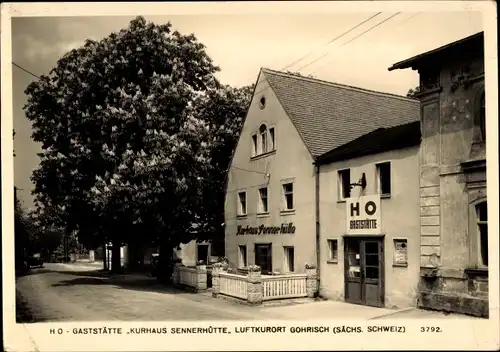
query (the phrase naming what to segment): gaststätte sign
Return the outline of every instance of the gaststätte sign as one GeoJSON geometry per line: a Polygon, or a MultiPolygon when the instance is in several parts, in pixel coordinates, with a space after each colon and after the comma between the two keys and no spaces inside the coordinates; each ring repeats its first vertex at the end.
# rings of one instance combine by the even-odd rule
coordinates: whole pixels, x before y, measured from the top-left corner
{"type": "Polygon", "coordinates": [[[252,227],[247,225],[246,227],[239,225],[237,228],[237,235],[257,235],[280,234],[294,234],[296,228],[293,224],[293,222],[288,223],[283,223],[279,226],[269,226],[261,225],[257,227],[252,227]]]}
{"type": "Polygon", "coordinates": [[[380,234],[381,230],[380,201],[380,196],[378,195],[367,195],[358,197],[348,198],[346,202],[347,226],[346,233],[353,235],[380,234]]]}

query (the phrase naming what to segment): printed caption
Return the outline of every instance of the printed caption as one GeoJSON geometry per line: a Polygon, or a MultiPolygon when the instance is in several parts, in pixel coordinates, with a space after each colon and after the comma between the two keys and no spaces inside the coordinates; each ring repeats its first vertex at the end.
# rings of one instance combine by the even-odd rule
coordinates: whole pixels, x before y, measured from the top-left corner
{"type": "MultiPolygon", "coordinates": [[[[59,328],[49,328],[49,335],[61,335],[65,334],[80,335],[197,335],[220,334],[281,334],[285,333],[298,334],[352,334],[375,333],[405,333],[409,330],[403,325],[391,325],[371,324],[366,326],[356,325],[330,325],[308,326],[221,326],[212,325],[207,327],[175,327],[169,326],[147,327],[132,327],[128,328],[104,326],[98,327],[77,327],[69,329],[59,328]]],[[[421,326],[410,329],[422,333],[440,333],[444,331],[440,326],[421,326]]]]}

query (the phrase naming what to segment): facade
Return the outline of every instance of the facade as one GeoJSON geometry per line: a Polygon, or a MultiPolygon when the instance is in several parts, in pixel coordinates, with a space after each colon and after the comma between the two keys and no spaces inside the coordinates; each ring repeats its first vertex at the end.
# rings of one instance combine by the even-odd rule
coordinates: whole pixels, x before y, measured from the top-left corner
{"type": "MultiPolygon", "coordinates": [[[[317,163],[320,167],[320,199],[319,203],[321,248],[320,279],[320,295],[330,299],[380,307],[397,308],[416,307],[420,260],[419,153],[420,137],[420,123],[416,122],[385,129],[379,129],[319,157],[317,163]]],[[[418,117],[418,104],[415,104],[415,110],[418,117]]]]}
{"type": "MultiPolygon", "coordinates": [[[[196,239],[185,244],[181,244],[178,249],[174,249],[174,253],[173,257],[176,259],[181,259],[183,265],[192,267],[196,266],[196,263],[201,260],[208,264],[214,261],[214,256],[211,243],[209,242],[205,242],[197,243],[196,239]]],[[[136,255],[138,262],[136,268],[140,268],[144,266],[148,267],[151,263],[154,254],[158,253],[159,249],[155,247],[143,247],[137,252],[141,252],[139,256],[136,255]]],[[[134,259],[130,256],[130,250],[128,245],[126,245],[121,248],[121,263],[124,268],[130,268],[130,261],[134,259]]],[[[106,259],[107,258],[109,267],[111,267],[111,249],[107,249],[106,259]]]]}
{"type": "Polygon", "coordinates": [[[314,163],[319,156],[381,127],[391,127],[418,120],[418,102],[403,97],[381,93],[266,69],[261,69],[252,99],[232,161],[228,176],[225,209],[225,252],[231,268],[244,270],[248,266],[255,264],[260,266],[264,274],[279,273],[304,273],[305,264],[320,266],[320,232],[318,199],[320,193],[319,166],[314,163]]]}
{"type": "Polygon", "coordinates": [[[418,303],[420,307],[458,312],[488,317],[488,249],[486,175],[486,134],[484,72],[484,45],[483,32],[472,36],[395,64],[389,70],[411,68],[418,71],[420,78],[420,93],[422,141],[420,157],[420,209],[421,217],[420,298],[418,303]]]}

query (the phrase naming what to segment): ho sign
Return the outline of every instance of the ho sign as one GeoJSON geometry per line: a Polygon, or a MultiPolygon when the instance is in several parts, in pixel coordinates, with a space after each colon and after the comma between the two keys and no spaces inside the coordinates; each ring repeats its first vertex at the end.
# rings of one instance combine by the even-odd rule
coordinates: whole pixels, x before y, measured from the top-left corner
{"type": "Polygon", "coordinates": [[[347,234],[355,234],[359,235],[372,234],[381,234],[380,199],[379,195],[367,195],[358,197],[350,198],[346,200],[347,226],[347,234]]]}

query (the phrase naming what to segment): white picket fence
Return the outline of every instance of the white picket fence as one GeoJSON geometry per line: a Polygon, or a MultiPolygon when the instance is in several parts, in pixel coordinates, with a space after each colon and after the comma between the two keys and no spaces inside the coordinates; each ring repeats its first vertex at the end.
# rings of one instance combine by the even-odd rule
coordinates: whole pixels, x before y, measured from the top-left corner
{"type": "Polygon", "coordinates": [[[263,295],[262,300],[264,301],[278,299],[285,299],[307,297],[307,293],[306,274],[288,274],[290,275],[268,276],[263,276],[262,279],[263,295]]]}
{"type": "Polygon", "coordinates": [[[178,268],[179,272],[179,282],[180,284],[192,287],[197,287],[197,273],[196,268],[192,268],[179,266],[178,268]]]}
{"type": "Polygon", "coordinates": [[[234,274],[227,273],[223,272],[225,273],[220,273],[220,292],[221,294],[246,300],[247,298],[247,289],[248,281],[247,276],[238,275],[234,274]]]}

